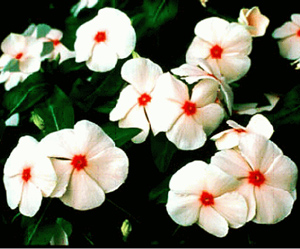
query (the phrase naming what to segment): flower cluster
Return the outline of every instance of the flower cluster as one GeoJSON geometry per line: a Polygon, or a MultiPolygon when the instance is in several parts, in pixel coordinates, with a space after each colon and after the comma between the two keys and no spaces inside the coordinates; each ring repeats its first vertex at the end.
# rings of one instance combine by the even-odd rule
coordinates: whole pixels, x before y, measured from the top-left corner
{"type": "Polygon", "coordinates": [[[4,171],[4,182],[7,193],[7,201],[9,206],[14,209],[18,206],[22,214],[28,216],[34,216],[41,206],[42,196],[47,197],[57,197],[65,204],[79,210],[88,210],[99,206],[105,201],[105,194],[116,190],[126,179],[128,172],[128,159],[125,153],[121,149],[117,148],[111,138],[107,136],[99,126],[89,121],[83,120],[76,123],[73,129],[64,129],[49,134],[38,143],[33,137],[27,136],[21,137],[17,146],[10,155],[5,164],[4,171]]]}

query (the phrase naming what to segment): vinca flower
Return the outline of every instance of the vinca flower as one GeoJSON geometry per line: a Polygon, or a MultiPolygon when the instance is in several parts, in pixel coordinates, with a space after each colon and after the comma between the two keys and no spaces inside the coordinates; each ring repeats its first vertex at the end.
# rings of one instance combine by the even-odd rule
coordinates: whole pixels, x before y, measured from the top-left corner
{"type": "Polygon", "coordinates": [[[43,153],[39,146],[38,142],[32,137],[28,136],[25,136],[20,138],[18,143],[9,156],[4,166],[4,175],[3,180],[7,195],[7,201],[8,205],[12,210],[19,206],[20,213],[26,216],[32,217],[37,213],[41,205],[42,197],[49,197],[56,185],[57,177],[50,160],[43,153]]]}
{"type": "Polygon", "coordinates": [[[300,14],[294,14],[292,15],[291,16],[291,21],[286,22],[280,27],[274,30],[273,35],[272,33],[273,38],[278,39],[278,43],[280,54],[283,57],[287,59],[294,60],[300,58],[300,14]]]}
{"type": "Polygon", "coordinates": [[[152,124],[155,128],[154,136],[161,131],[166,132],[167,138],[177,146],[180,150],[194,150],[203,146],[208,136],[217,128],[224,118],[224,109],[217,103],[216,103],[219,86],[215,80],[205,79],[201,81],[193,87],[191,96],[189,96],[189,91],[187,85],[173,76],[169,73],[165,73],[159,77],[156,87],[153,94],[156,97],[153,100],[154,109],[156,111],[153,115],[152,124]]]}
{"type": "Polygon", "coordinates": [[[264,35],[268,26],[270,21],[269,20],[266,16],[262,15],[258,7],[256,6],[250,9],[244,8],[240,10],[240,15],[238,19],[239,23],[245,25],[247,29],[253,37],[259,37],[264,35]]]}
{"type": "Polygon", "coordinates": [[[212,164],[208,165],[202,161],[194,161],[179,169],[172,177],[169,184],[170,190],[168,194],[168,199],[166,207],[169,215],[177,224],[184,226],[190,226],[195,223],[208,232],[218,237],[223,237],[227,235],[229,227],[238,228],[245,224],[248,210],[246,201],[241,195],[234,191],[239,185],[238,181],[212,164]]]}
{"type": "Polygon", "coordinates": [[[83,120],[76,123],[73,129],[63,129],[59,131],[48,134],[40,143],[43,149],[52,162],[58,178],[57,184],[50,197],[58,197],[66,205],[79,210],[88,210],[99,206],[105,201],[105,194],[113,191],[119,188],[124,182],[128,173],[128,159],[124,151],[116,147],[113,141],[98,125],[86,120],[83,120]]]}
{"type": "Polygon", "coordinates": [[[210,138],[214,141],[216,142],[216,147],[220,150],[233,148],[237,146],[238,146],[241,136],[246,135],[244,134],[254,133],[259,134],[266,137],[268,139],[272,136],[273,132],[274,132],[272,124],[269,122],[267,118],[260,114],[255,114],[250,120],[246,128],[238,124],[234,121],[229,119],[226,123],[233,129],[229,129],[219,133],[210,138]]]}
{"type": "Polygon", "coordinates": [[[230,23],[223,19],[216,17],[212,17],[203,20],[198,23],[195,28],[195,32],[196,36],[188,49],[186,56],[186,62],[191,65],[197,65],[200,58],[205,59],[211,67],[215,75],[221,74],[225,79],[226,83],[230,83],[243,77],[249,70],[251,62],[248,56],[250,54],[252,47],[252,37],[245,27],[237,23],[230,23]]]}
{"type": "Polygon", "coordinates": [[[211,159],[211,164],[218,166],[222,170],[238,179],[241,183],[237,190],[240,194],[244,196],[247,202],[249,210],[248,214],[247,221],[253,220],[255,223],[268,224],[274,224],[282,220],[288,216],[292,210],[293,204],[296,198],[296,184],[298,175],[298,171],[294,162],[288,157],[283,155],[282,151],[271,141],[260,135],[250,133],[240,138],[239,147],[240,152],[236,150],[223,150],[215,154],[211,159]]]}
{"type": "Polygon", "coordinates": [[[19,84],[19,83],[24,81],[30,74],[28,73],[16,72],[2,71],[0,74],[0,83],[4,83],[4,87],[6,91],[8,91],[19,84]]]}
{"type": "Polygon", "coordinates": [[[130,84],[121,91],[116,107],[110,112],[110,120],[115,121],[119,120],[119,126],[124,128],[129,127],[139,128],[143,131],[131,140],[136,143],[140,143],[144,142],[149,133],[150,127],[149,122],[149,118],[152,118],[151,112],[155,112],[152,107],[152,100],[153,96],[152,93],[156,85],[157,78],[163,73],[159,65],[155,64],[151,60],[143,58],[137,58],[126,61],[121,70],[121,77],[130,84]]]}
{"type": "Polygon", "coordinates": [[[4,61],[8,61],[15,60],[18,64],[18,69],[23,73],[31,73],[35,72],[39,70],[41,65],[41,59],[40,55],[43,49],[43,42],[40,40],[33,37],[27,36],[12,33],[4,39],[1,45],[1,48],[4,54],[1,56],[0,63],[2,65],[4,61]]]}
{"type": "Polygon", "coordinates": [[[114,69],[118,59],[122,59],[128,57],[134,49],[136,41],[136,36],[135,31],[128,16],[119,10],[107,7],[99,10],[98,15],[91,20],[83,24],[77,29],[76,36],[76,40],[74,46],[76,54],[76,62],[82,62],[86,61],[87,66],[90,70],[98,72],[104,72],[114,69]]]}

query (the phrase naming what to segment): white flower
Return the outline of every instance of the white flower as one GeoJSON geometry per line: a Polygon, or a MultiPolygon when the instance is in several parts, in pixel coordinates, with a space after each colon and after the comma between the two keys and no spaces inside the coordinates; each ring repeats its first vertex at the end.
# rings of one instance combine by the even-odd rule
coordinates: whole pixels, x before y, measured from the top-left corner
{"type": "Polygon", "coordinates": [[[0,74],[0,83],[4,83],[4,87],[6,91],[8,91],[19,84],[21,82],[25,81],[30,74],[28,73],[16,72],[2,71],[0,74]]]}
{"type": "Polygon", "coordinates": [[[119,120],[119,127],[133,127],[142,129],[142,132],[133,138],[132,141],[136,143],[140,143],[144,142],[149,133],[150,127],[148,118],[151,118],[152,99],[153,97],[152,93],[155,87],[157,79],[163,72],[159,65],[155,64],[151,60],[143,58],[137,58],[126,61],[121,70],[121,77],[130,84],[121,91],[116,107],[110,112],[110,120],[115,121],[119,120]]]}
{"type": "Polygon", "coordinates": [[[291,159],[283,155],[282,151],[272,142],[261,135],[253,134],[247,134],[241,138],[239,145],[240,153],[236,150],[224,150],[216,153],[211,159],[211,163],[217,166],[227,173],[237,178],[241,183],[237,191],[244,196],[247,202],[249,210],[247,221],[252,220],[257,223],[268,224],[273,224],[282,220],[290,214],[296,197],[296,184],[298,173],[297,167],[291,159]]]}
{"type": "Polygon", "coordinates": [[[116,147],[112,139],[106,135],[102,129],[97,125],[89,121],[83,120],[76,123],[73,129],[65,129],[51,133],[44,138],[40,143],[47,156],[50,157],[58,177],[58,182],[56,187],[51,195],[53,197],[59,197],[62,202],[67,205],[79,210],[86,210],[98,207],[105,201],[105,194],[116,190],[126,179],[128,172],[128,159],[124,151],[116,147]]]}
{"type": "Polygon", "coordinates": [[[59,54],[60,56],[60,58],[59,63],[63,63],[62,62],[71,58],[75,58],[75,52],[70,50],[62,44],[60,40],[62,39],[63,35],[63,33],[59,30],[55,29],[51,29],[49,33],[44,37],[46,38],[40,38],[45,42],[52,42],[54,47],[53,51],[45,56],[45,58],[50,58],[48,59],[52,60],[56,59],[59,54]]]}
{"type": "Polygon", "coordinates": [[[276,29],[275,30],[272,35],[274,39],[279,39],[278,44],[281,56],[288,59],[293,60],[298,59],[300,56],[300,14],[295,14],[291,15],[291,21],[289,21],[285,23],[280,27],[276,29]]]}
{"type": "Polygon", "coordinates": [[[5,121],[5,125],[8,126],[18,126],[20,118],[20,117],[19,113],[16,113],[12,115],[5,121]]]}
{"type": "Polygon", "coordinates": [[[258,7],[256,6],[250,9],[244,8],[240,10],[240,15],[238,19],[239,23],[245,25],[247,29],[253,37],[256,37],[263,36],[265,33],[270,21],[269,20],[266,16],[262,15],[258,7]]]}
{"type": "Polygon", "coordinates": [[[100,9],[97,16],[79,27],[76,33],[77,38],[74,45],[76,54],[76,62],[81,62],[85,61],[88,68],[93,71],[100,72],[105,72],[114,68],[119,58],[121,59],[128,57],[135,47],[136,39],[135,31],[128,16],[119,10],[107,7],[107,8],[100,9]]]}
{"type": "Polygon", "coordinates": [[[219,104],[215,103],[219,86],[215,80],[207,79],[201,81],[193,87],[191,98],[189,95],[189,91],[187,85],[173,76],[169,73],[165,73],[159,77],[156,88],[154,89],[153,110],[157,111],[150,114],[152,114],[150,119],[153,126],[154,135],[161,131],[165,132],[168,139],[176,145],[179,149],[186,150],[192,150],[197,149],[204,145],[207,135],[209,135],[217,128],[224,118],[224,110],[219,104]]]}
{"type": "Polygon", "coordinates": [[[189,65],[197,65],[200,58],[205,59],[211,67],[215,76],[220,74],[225,77],[226,83],[230,83],[239,79],[247,73],[250,67],[251,62],[248,56],[250,54],[252,47],[252,37],[245,27],[236,23],[230,23],[225,20],[216,17],[212,17],[203,20],[198,23],[195,28],[195,32],[196,36],[192,42],[186,54],[186,60],[189,65]]]}
{"type": "Polygon", "coordinates": [[[231,87],[226,83],[224,78],[220,75],[217,75],[213,74],[212,70],[209,64],[203,59],[199,58],[197,65],[194,65],[184,64],[177,68],[172,69],[171,72],[176,75],[181,77],[181,79],[184,79],[188,84],[192,84],[197,82],[203,79],[209,79],[217,81],[220,86],[220,91],[218,95],[218,99],[221,101],[224,101],[228,109],[230,115],[232,114],[233,102],[233,93],[231,87]]]}
{"type": "Polygon", "coordinates": [[[245,224],[248,210],[246,201],[241,195],[236,192],[232,192],[238,187],[239,182],[229,175],[222,171],[217,167],[213,165],[208,165],[204,162],[200,161],[194,161],[181,168],[172,177],[169,184],[170,190],[168,196],[168,201],[166,206],[168,214],[177,223],[183,226],[189,226],[195,223],[208,232],[218,237],[223,237],[227,235],[228,231],[228,227],[239,228],[245,224]]]}
{"type": "Polygon", "coordinates": [[[37,141],[32,137],[28,136],[20,137],[18,144],[11,153],[4,166],[4,184],[7,194],[7,202],[10,208],[15,209],[18,205],[21,214],[31,217],[35,215],[40,208],[43,196],[48,197],[56,186],[56,175],[50,160],[41,151],[37,141]]]}
{"type": "Polygon", "coordinates": [[[227,123],[229,126],[233,128],[234,129],[229,129],[219,133],[210,138],[214,141],[216,142],[216,147],[220,150],[233,148],[239,145],[239,142],[242,136],[246,134],[253,133],[259,134],[269,139],[272,135],[274,131],[272,124],[269,122],[267,118],[260,114],[255,114],[250,120],[246,128],[238,124],[232,120],[228,120],[227,123]]]}
{"type": "Polygon", "coordinates": [[[31,73],[35,72],[39,70],[41,65],[41,59],[40,55],[43,49],[43,42],[33,37],[25,36],[17,34],[12,33],[7,37],[5,38],[1,45],[1,48],[4,54],[2,56],[1,60],[10,60],[14,59],[18,61],[19,70],[24,73],[31,73]]]}

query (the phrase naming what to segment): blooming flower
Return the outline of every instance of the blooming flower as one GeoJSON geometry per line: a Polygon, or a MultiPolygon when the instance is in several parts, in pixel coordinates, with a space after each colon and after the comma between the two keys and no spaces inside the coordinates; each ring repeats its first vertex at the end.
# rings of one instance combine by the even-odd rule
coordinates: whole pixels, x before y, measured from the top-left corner
{"type": "Polygon", "coordinates": [[[219,86],[215,80],[205,79],[201,81],[193,87],[191,98],[189,95],[189,91],[187,85],[173,76],[169,73],[165,73],[159,77],[156,87],[153,94],[156,97],[153,100],[154,110],[158,110],[153,114],[151,123],[155,128],[155,135],[161,131],[165,131],[168,139],[176,145],[179,149],[186,150],[193,150],[199,148],[204,145],[207,135],[210,135],[218,126],[224,118],[224,109],[217,103],[215,103],[219,86]]]}
{"type": "Polygon", "coordinates": [[[263,36],[265,33],[270,21],[269,20],[266,16],[262,15],[258,7],[256,6],[250,9],[244,8],[240,10],[240,15],[238,19],[239,23],[245,25],[247,29],[253,37],[256,37],[263,36]]]}
{"type": "Polygon", "coordinates": [[[282,220],[290,214],[294,202],[296,198],[296,184],[298,172],[297,167],[291,159],[283,155],[282,151],[271,141],[260,135],[256,134],[247,134],[241,138],[239,145],[240,153],[236,150],[223,150],[215,154],[211,159],[211,164],[215,165],[227,173],[237,178],[241,183],[237,191],[244,196],[248,204],[249,211],[247,221],[252,220],[257,223],[268,224],[273,224],[282,220]]]}
{"type": "Polygon", "coordinates": [[[125,181],[128,171],[128,159],[124,151],[116,147],[111,138],[107,136],[101,128],[90,121],[83,120],[76,123],[73,129],[65,129],[51,133],[41,140],[41,145],[48,157],[50,157],[58,177],[58,182],[56,187],[50,197],[59,197],[62,202],[67,205],[79,210],[88,210],[99,206],[105,201],[105,194],[115,190],[125,181]]]}
{"type": "Polygon", "coordinates": [[[245,224],[248,210],[246,201],[241,195],[236,192],[232,192],[239,185],[238,181],[215,166],[209,165],[202,161],[194,161],[179,169],[172,177],[169,184],[170,190],[168,194],[168,199],[166,207],[169,215],[175,222],[183,226],[189,226],[195,223],[208,232],[218,237],[223,237],[227,235],[228,231],[228,227],[238,228],[245,224]]]}
{"type": "Polygon", "coordinates": [[[285,23],[280,27],[274,30],[273,35],[272,33],[273,38],[278,39],[278,44],[281,56],[288,59],[293,60],[298,59],[300,56],[300,14],[295,14],[291,15],[291,21],[289,21],[285,23]]]}
{"type": "Polygon", "coordinates": [[[57,178],[50,160],[44,155],[40,149],[37,141],[32,137],[28,136],[20,137],[18,144],[11,153],[4,166],[4,184],[7,194],[7,202],[10,208],[15,209],[18,205],[21,214],[31,217],[35,215],[40,208],[43,196],[48,197],[55,187],[57,178]]]}
{"type": "Polygon", "coordinates": [[[1,48],[4,54],[2,56],[1,61],[7,61],[16,60],[18,63],[19,70],[24,73],[31,73],[35,72],[39,70],[41,65],[41,59],[40,55],[43,49],[43,42],[33,37],[25,36],[17,34],[12,33],[7,37],[5,38],[1,45],[1,48]]]}
{"type": "Polygon", "coordinates": [[[230,115],[232,114],[233,102],[233,93],[231,87],[226,83],[224,78],[220,75],[217,75],[213,74],[212,70],[209,64],[205,60],[200,58],[197,64],[198,65],[194,65],[184,64],[177,68],[172,69],[171,72],[176,75],[181,77],[181,79],[184,79],[188,84],[192,84],[197,82],[203,79],[209,79],[217,81],[220,86],[220,91],[218,95],[218,99],[221,101],[223,100],[228,109],[230,115]]]}
{"type": "Polygon", "coordinates": [[[4,87],[6,91],[8,91],[19,84],[21,82],[25,81],[30,74],[28,73],[16,72],[2,71],[0,74],[0,83],[4,83],[4,87]]]}
{"type": "Polygon", "coordinates": [[[130,20],[126,14],[116,9],[107,7],[107,8],[100,9],[97,16],[79,27],[76,33],[76,40],[74,46],[76,54],[76,62],[81,62],[85,61],[88,68],[93,71],[102,72],[108,71],[114,68],[119,58],[121,59],[128,57],[135,47],[136,39],[135,31],[131,24],[130,20]]]}
{"type": "Polygon", "coordinates": [[[274,132],[272,124],[269,122],[267,118],[260,114],[257,114],[252,117],[249,122],[246,128],[238,124],[232,120],[228,120],[227,123],[229,126],[233,128],[234,129],[229,129],[219,133],[210,138],[212,139],[210,140],[216,141],[216,147],[220,150],[233,148],[239,145],[239,142],[242,136],[246,134],[253,133],[259,134],[266,137],[268,139],[272,136],[273,132],[274,132]]]}
{"type": "Polygon", "coordinates": [[[151,60],[143,58],[137,58],[126,61],[121,70],[121,77],[130,84],[122,90],[120,97],[115,108],[110,112],[110,120],[115,121],[119,120],[119,127],[133,127],[142,129],[142,132],[133,138],[132,141],[136,143],[140,143],[145,141],[150,129],[148,118],[153,116],[148,116],[152,110],[151,111],[153,94],[152,93],[155,87],[157,78],[163,73],[159,65],[155,64],[151,60]]]}
{"type": "Polygon", "coordinates": [[[248,56],[250,54],[252,47],[252,37],[245,27],[236,23],[230,23],[225,20],[216,17],[212,17],[203,20],[198,23],[195,28],[195,32],[196,36],[193,40],[186,54],[186,60],[189,65],[197,65],[199,58],[205,59],[211,67],[215,75],[220,74],[225,77],[226,82],[230,83],[239,79],[247,73],[250,67],[251,62],[248,56]]]}
{"type": "Polygon", "coordinates": [[[60,56],[59,64],[60,63],[62,63],[64,61],[75,57],[75,52],[70,50],[62,44],[60,40],[62,39],[63,35],[63,33],[59,30],[55,29],[51,29],[49,33],[44,37],[46,38],[40,38],[45,42],[52,42],[53,44],[54,50],[53,48],[52,52],[46,55],[45,58],[50,58],[48,59],[52,60],[56,59],[59,54],[60,56]]]}

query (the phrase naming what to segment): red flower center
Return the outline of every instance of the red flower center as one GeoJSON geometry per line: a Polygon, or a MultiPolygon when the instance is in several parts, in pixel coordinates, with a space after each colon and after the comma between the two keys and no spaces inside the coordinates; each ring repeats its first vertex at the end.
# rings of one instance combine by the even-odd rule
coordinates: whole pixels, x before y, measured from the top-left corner
{"type": "Polygon", "coordinates": [[[138,98],[138,102],[139,106],[146,106],[151,100],[152,99],[151,96],[146,93],[144,93],[138,98]]]}
{"type": "Polygon", "coordinates": [[[245,130],[241,128],[238,128],[234,129],[235,132],[240,133],[246,133],[246,130],[245,130]]]}
{"type": "Polygon", "coordinates": [[[57,39],[53,40],[52,41],[54,47],[58,45],[59,43],[60,45],[60,41],[57,39]]]}
{"type": "Polygon", "coordinates": [[[28,182],[28,181],[31,177],[31,169],[29,166],[28,168],[24,168],[22,174],[22,178],[24,182],[28,182]]]}
{"type": "Polygon", "coordinates": [[[19,53],[15,56],[15,59],[19,60],[20,59],[23,57],[23,53],[21,52],[19,53]]]}
{"type": "Polygon", "coordinates": [[[300,36],[300,29],[299,29],[296,34],[299,38],[300,36]]]}
{"type": "Polygon", "coordinates": [[[254,170],[256,171],[251,171],[249,172],[248,181],[249,183],[255,185],[253,186],[260,187],[265,181],[265,179],[264,175],[258,170],[254,170]]]}
{"type": "Polygon", "coordinates": [[[194,115],[196,112],[197,111],[196,104],[190,101],[185,101],[184,105],[182,106],[182,110],[183,109],[185,114],[188,116],[194,115]]]}
{"type": "Polygon", "coordinates": [[[211,57],[214,59],[221,59],[223,51],[223,49],[218,45],[214,45],[210,50],[211,57]]]}
{"type": "Polygon", "coordinates": [[[200,197],[200,199],[199,199],[204,206],[209,206],[214,205],[214,199],[213,195],[205,191],[203,191],[200,197]]]}
{"type": "Polygon", "coordinates": [[[88,165],[87,162],[86,157],[83,155],[75,155],[72,160],[71,163],[71,164],[75,169],[79,171],[80,170],[81,170],[88,165]]]}
{"type": "Polygon", "coordinates": [[[101,31],[97,32],[97,33],[94,38],[94,39],[97,43],[104,42],[106,39],[106,32],[102,31],[101,31]]]}

